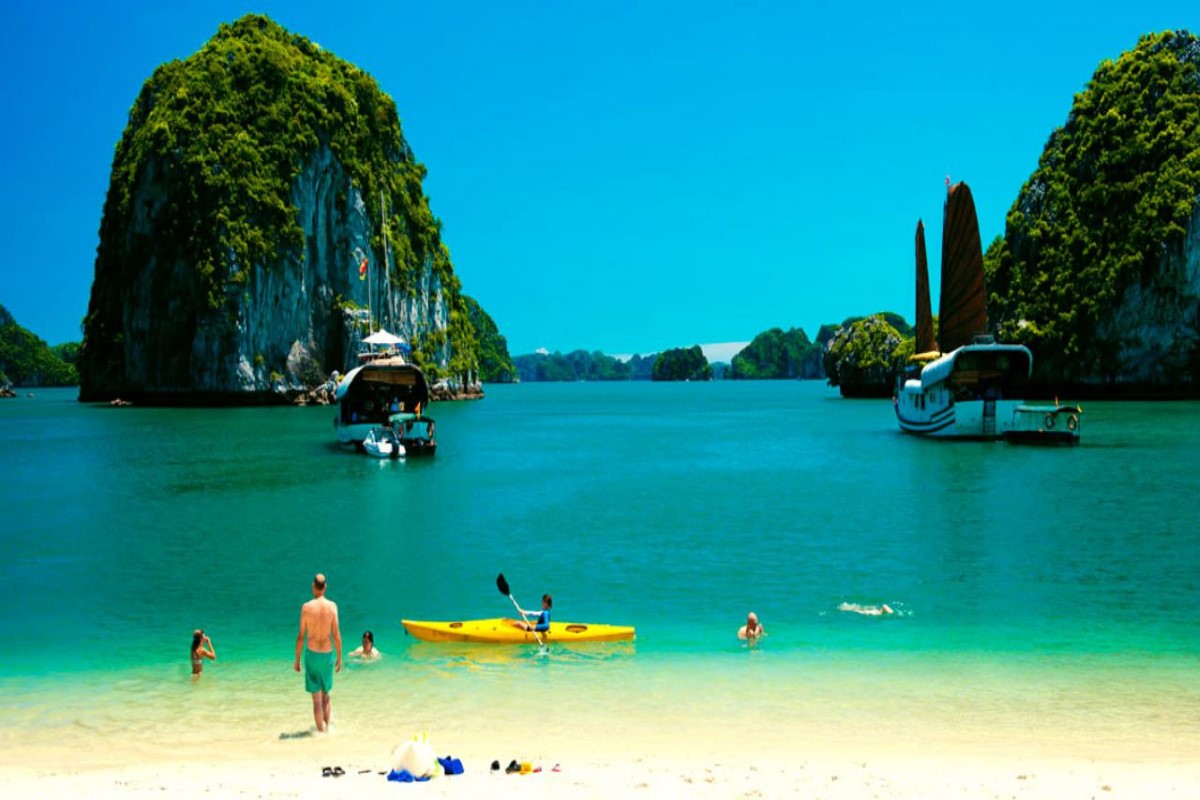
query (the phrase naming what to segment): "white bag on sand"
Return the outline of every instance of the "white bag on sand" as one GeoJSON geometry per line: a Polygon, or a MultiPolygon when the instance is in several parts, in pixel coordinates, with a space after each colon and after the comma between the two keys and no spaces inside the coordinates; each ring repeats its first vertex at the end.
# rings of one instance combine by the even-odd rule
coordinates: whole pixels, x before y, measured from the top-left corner
{"type": "Polygon", "coordinates": [[[437,758],[434,748],[428,742],[424,733],[414,737],[411,741],[403,742],[394,749],[392,755],[392,766],[395,771],[407,770],[414,778],[433,777],[438,773],[438,766],[437,758]]]}

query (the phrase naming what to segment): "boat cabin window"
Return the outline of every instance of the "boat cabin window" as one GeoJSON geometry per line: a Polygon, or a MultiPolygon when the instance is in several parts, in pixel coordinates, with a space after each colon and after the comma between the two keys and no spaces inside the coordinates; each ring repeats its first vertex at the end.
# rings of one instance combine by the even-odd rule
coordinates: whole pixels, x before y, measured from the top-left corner
{"type": "Polygon", "coordinates": [[[958,400],[972,397],[995,399],[1020,393],[1027,385],[1030,368],[1030,358],[1027,353],[1017,350],[995,351],[974,351],[961,353],[956,360],[949,381],[954,388],[954,395],[958,400]]]}

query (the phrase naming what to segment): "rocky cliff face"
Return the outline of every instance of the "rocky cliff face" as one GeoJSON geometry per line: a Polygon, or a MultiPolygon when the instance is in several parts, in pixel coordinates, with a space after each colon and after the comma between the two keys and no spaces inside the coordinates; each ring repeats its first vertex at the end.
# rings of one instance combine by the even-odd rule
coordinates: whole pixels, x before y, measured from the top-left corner
{"type": "Polygon", "coordinates": [[[1092,376],[1092,382],[1099,385],[1112,384],[1140,387],[1195,387],[1200,378],[1200,235],[1200,197],[1181,246],[1172,252],[1164,252],[1153,279],[1147,286],[1138,281],[1127,289],[1110,316],[1097,327],[1100,340],[1113,342],[1118,369],[1106,380],[1106,376],[1092,376]]]}
{"type": "Polygon", "coordinates": [[[475,345],[453,269],[419,184],[424,173],[401,138],[393,104],[366,75],[261,17],[248,17],[228,27],[190,60],[163,66],[143,89],[115,157],[80,362],[82,400],[121,398],[164,403],[248,403],[286,400],[354,365],[360,339],[368,333],[367,307],[376,328],[385,327],[407,340],[432,380],[470,375],[475,345]],[[280,81],[278,73],[290,74],[283,97],[262,90],[280,81]],[[372,280],[360,280],[360,262],[366,258],[372,280]]]}

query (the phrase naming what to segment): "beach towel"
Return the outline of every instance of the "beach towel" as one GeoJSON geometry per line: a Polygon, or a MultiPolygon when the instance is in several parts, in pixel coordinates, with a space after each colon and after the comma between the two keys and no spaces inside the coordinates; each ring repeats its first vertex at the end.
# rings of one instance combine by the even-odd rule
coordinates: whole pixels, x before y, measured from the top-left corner
{"type": "Polygon", "coordinates": [[[416,777],[406,770],[393,770],[387,774],[387,781],[402,782],[424,782],[430,780],[430,776],[416,777]]]}

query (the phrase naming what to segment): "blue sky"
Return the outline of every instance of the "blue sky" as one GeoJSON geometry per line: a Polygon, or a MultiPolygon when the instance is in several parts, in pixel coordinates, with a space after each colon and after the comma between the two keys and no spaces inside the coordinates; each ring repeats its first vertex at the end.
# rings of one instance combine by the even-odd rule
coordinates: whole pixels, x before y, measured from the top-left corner
{"type": "Polygon", "coordinates": [[[81,339],[112,156],[141,83],[164,61],[187,58],[226,21],[261,12],[370,72],[397,102],[406,139],[429,171],[425,186],[465,290],[491,312],[515,355],[540,348],[631,353],[702,343],[745,341],[770,327],[802,326],[812,337],[822,323],[886,309],[913,318],[913,232],[919,216],[926,221],[930,264],[939,265],[944,176],[972,185],[985,245],[1003,231],[1004,217],[1053,128],[1060,125],[1099,62],[1132,48],[1142,33],[1200,26],[1195,2],[940,4],[869,3],[847,4],[663,2],[560,3],[68,2],[0,1],[0,300],[22,324],[51,343],[81,339]]]}

